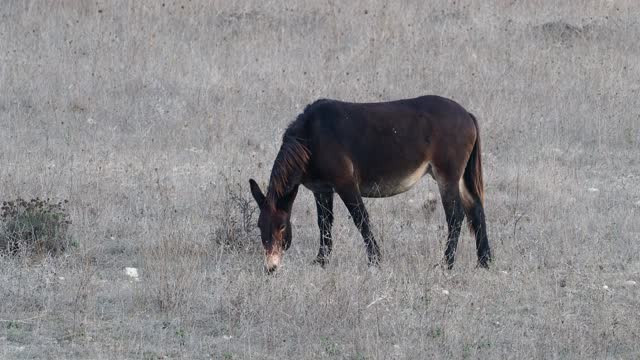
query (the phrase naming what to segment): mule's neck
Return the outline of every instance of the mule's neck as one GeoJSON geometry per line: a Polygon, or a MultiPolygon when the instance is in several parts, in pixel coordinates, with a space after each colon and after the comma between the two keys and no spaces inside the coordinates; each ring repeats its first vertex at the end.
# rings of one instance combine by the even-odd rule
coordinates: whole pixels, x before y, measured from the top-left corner
{"type": "Polygon", "coordinates": [[[269,183],[267,194],[267,200],[276,206],[280,200],[289,196],[291,192],[297,192],[297,188],[300,184],[305,173],[306,173],[310,157],[310,153],[307,147],[299,139],[285,136],[283,142],[274,162],[269,183]]]}

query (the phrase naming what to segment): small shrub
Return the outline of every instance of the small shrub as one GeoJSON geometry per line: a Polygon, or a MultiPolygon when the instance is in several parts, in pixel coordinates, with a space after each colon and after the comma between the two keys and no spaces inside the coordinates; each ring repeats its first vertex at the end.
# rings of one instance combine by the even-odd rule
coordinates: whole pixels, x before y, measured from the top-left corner
{"type": "Polygon", "coordinates": [[[242,188],[240,184],[236,184],[232,187],[228,181],[225,191],[225,196],[220,205],[222,210],[216,218],[216,226],[214,230],[213,239],[214,243],[218,246],[233,250],[239,250],[247,247],[247,243],[257,234],[255,232],[257,220],[257,207],[252,199],[246,195],[248,191],[242,188]]]}
{"type": "Polygon", "coordinates": [[[322,347],[325,353],[330,356],[336,356],[339,354],[339,350],[338,346],[339,345],[334,342],[328,337],[324,336],[321,336],[320,339],[322,347]]]}
{"type": "Polygon", "coordinates": [[[19,252],[42,254],[48,253],[55,254],[62,253],[70,244],[66,233],[71,222],[64,206],[68,201],[55,202],[50,199],[35,198],[29,201],[19,198],[13,201],[3,202],[0,213],[2,224],[0,231],[0,251],[5,251],[11,254],[15,254],[19,252]]]}
{"type": "Polygon", "coordinates": [[[465,359],[469,359],[471,356],[472,345],[470,344],[465,344],[463,345],[462,354],[462,358],[465,359]]]}
{"type": "Polygon", "coordinates": [[[179,340],[181,346],[184,346],[185,344],[186,333],[183,328],[178,328],[175,333],[176,336],[179,340]]]}
{"type": "Polygon", "coordinates": [[[29,338],[29,331],[23,326],[20,323],[12,321],[8,321],[6,328],[6,339],[11,342],[17,343],[28,344],[30,339],[29,338]]]}
{"type": "Polygon", "coordinates": [[[428,333],[430,337],[434,338],[434,339],[442,336],[443,335],[443,331],[442,328],[438,327],[436,327],[432,329],[428,333]]]}

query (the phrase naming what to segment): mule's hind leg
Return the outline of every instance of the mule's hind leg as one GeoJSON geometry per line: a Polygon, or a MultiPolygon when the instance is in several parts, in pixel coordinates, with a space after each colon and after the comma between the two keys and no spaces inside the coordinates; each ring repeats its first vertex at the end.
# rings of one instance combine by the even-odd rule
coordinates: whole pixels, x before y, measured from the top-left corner
{"type": "Polygon", "coordinates": [[[361,196],[356,186],[346,186],[337,191],[352,217],[355,224],[361,233],[365,243],[367,250],[369,265],[378,265],[381,260],[381,256],[379,247],[375,240],[370,228],[369,217],[361,196]]]}
{"type": "Polygon", "coordinates": [[[464,212],[460,197],[460,193],[457,184],[453,183],[445,183],[439,182],[438,184],[446,217],[448,228],[448,235],[445,253],[445,259],[447,263],[447,268],[452,269],[455,259],[455,255],[462,224],[464,219],[464,212]]]}
{"type": "MultiPolygon", "coordinates": [[[[475,235],[476,241],[476,246],[478,262],[481,267],[488,268],[488,264],[492,258],[487,236],[486,229],[485,215],[482,203],[480,199],[470,193],[464,187],[463,192],[464,200],[463,205],[469,224],[471,232],[475,235]]],[[[461,182],[461,188],[465,184],[461,182]]]]}
{"type": "Polygon", "coordinates": [[[323,192],[314,192],[317,210],[317,219],[320,232],[320,246],[318,254],[315,260],[318,263],[323,266],[327,263],[332,249],[332,238],[331,231],[334,218],[333,213],[333,192],[321,193],[323,192]]]}

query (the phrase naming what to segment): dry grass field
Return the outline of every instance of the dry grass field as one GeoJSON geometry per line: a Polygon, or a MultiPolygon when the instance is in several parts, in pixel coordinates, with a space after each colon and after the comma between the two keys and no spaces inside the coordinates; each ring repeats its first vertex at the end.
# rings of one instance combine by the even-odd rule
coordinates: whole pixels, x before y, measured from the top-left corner
{"type": "Polygon", "coordinates": [[[0,359],[478,359],[640,359],[640,3],[631,0],[431,1],[208,1],[44,1],[4,0],[0,9],[0,200],[40,198],[67,199],[72,247],[59,256],[0,255],[0,359]],[[311,263],[320,245],[312,193],[301,189],[293,212],[294,239],[281,268],[273,277],[262,273],[263,251],[256,225],[256,206],[248,190],[249,176],[265,185],[285,127],[311,101],[323,97],[354,101],[380,101],[434,94],[454,98],[478,117],[482,136],[488,234],[496,260],[488,271],[476,268],[474,241],[465,227],[453,271],[440,269],[447,229],[435,183],[427,176],[410,191],[389,199],[365,199],[385,260],[378,272],[368,269],[363,243],[342,202],[336,201],[333,261],[323,269],[311,263]],[[126,275],[125,267],[138,268],[138,279],[126,275]]]}

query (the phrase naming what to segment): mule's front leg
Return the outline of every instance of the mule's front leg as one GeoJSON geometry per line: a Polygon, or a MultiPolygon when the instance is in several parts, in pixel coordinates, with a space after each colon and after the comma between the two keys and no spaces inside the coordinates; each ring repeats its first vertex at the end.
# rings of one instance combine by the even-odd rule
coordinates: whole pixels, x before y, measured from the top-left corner
{"type": "Polygon", "coordinates": [[[315,192],[314,194],[316,202],[317,212],[317,219],[320,232],[320,246],[318,254],[315,260],[318,263],[323,266],[328,262],[332,247],[332,237],[331,233],[333,221],[333,192],[325,193],[315,192]]]}
{"type": "Polygon", "coordinates": [[[339,190],[338,193],[342,200],[345,204],[355,224],[361,233],[365,243],[367,250],[369,265],[378,265],[381,260],[381,255],[379,247],[375,240],[370,228],[369,217],[361,196],[356,186],[351,186],[339,190]]]}

